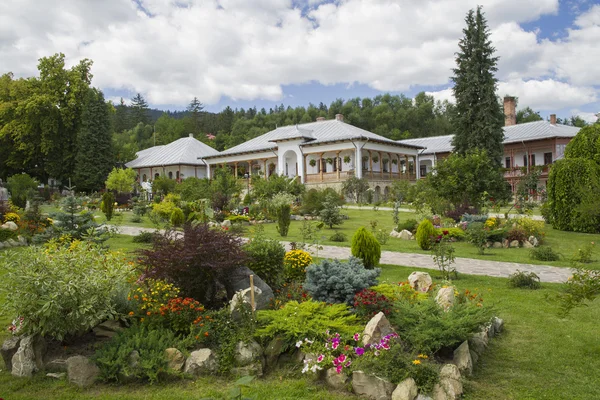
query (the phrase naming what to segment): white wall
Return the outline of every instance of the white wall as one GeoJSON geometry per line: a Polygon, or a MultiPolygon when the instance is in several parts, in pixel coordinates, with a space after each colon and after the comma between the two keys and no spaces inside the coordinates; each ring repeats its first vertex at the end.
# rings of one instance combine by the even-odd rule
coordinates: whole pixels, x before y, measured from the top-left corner
{"type": "Polygon", "coordinates": [[[206,166],[175,165],[173,166],[157,167],[149,168],[133,169],[138,173],[139,177],[139,183],[143,182],[144,173],[147,181],[152,181],[157,173],[161,176],[163,175],[167,177],[170,171],[174,180],[177,176],[177,171],[180,171],[181,177],[183,179],[191,177],[206,178],[206,166]]]}

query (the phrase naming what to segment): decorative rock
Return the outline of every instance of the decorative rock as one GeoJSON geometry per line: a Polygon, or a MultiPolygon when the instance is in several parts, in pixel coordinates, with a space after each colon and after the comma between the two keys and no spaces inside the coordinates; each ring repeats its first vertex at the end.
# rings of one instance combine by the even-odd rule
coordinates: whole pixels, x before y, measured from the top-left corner
{"type": "Polygon", "coordinates": [[[534,236],[533,235],[528,238],[528,242],[534,247],[536,247],[540,244],[539,243],[538,239],[534,236]]]}
{"type": "Polygon", "coordinates": [[[226,287],[228,295],[232,296],[237,292],[246,289],[250,287],[249,275],[254,275],[253,279],[255,288],[260,289],[262,293],[260,299],[255,299],[256,303],[256,309],[259,310],[268,309],[270,301],[273,299],[274,295],[272,289],[257,275],[253,271],[246,267],[241,267],[236,269],[229,274],[229,278],[226,283],[227,287],[226,287]]]}
{"type": "Polygon", "coordinates": [[[413,233],[407,230],[402,230],[399,235],[399,238],[403,240],[409,240],[413,239],[413,233]]]}
{"type": "Polygon", "coordinates": [[[336,369],[332,367],[325,371],[325,381],[328,386],[335,390],[342,390],[346,389],[346,386],[349,378],[347,374],[341,373],[337,373],[336,369]]]}
{"type": "Polygon", "coordinates": [[[502,243],[503,248],[509,248],[510,242],[506,239],[504,239],[502,243]]]}
{"type": "Polygon", "coordinates": [[[433,400],[457,400],[463,392],[463,386],[462,386],[460,373],[457,367],[452,364],[446,364],[442,369],[440,373],[440,382],[434,386],[433,393],[433,400]]]}
{"type": "Polygon", "coordinates": [[[504,325],[504,321],[501,319],[497,317],[493,317],[492,320],[492,324],[494,328],[495,334],[498,334],[502,332],[503,330],[504,325]]]}
{"type": "Polygon", "coordinates": [[[531,243],[528,241],[524,241],[523,243],[523,247],[526,248],[534,248],[535,246],[531,243]]]}
{"type": "Polygon", "coordinates": [[[262,361],[263,350],[261,346],[254,340],[250,340],[247,344],[241,341],[236,344],[236,350],[235,359],[239,366],[246,366],[256,361],[262,361]]]}
{"type": "Polygon", "coordinates": [[[461,377],[461,375],[459,369],[456,365],[452,364],[445,364],[440,371],[440,378],[446,378],[460,381],[461,377]]]}
{"type": "Polygon", "coordinates": [[[483,354],[488,345],[488,336],[486,330],[473,335],[469,341],[469,348],[473,351],[479,355],[483,354]]]}
{"type": "Polygon", "coordinates": [[[363,332],[362,339],[363,345],[371,344],[371,345],[379,343],[383,337],[394,332],[389,322],[385,316],[383,312],[379,312],[368,322],[363,332]]]}
{"type": "Polygon", "coordinates": [[[396,238],[400,238],[400,233],[398,232],[394,229],[390,234],[391,237],[396,238]]]}
{"type": "Polygon", "coordinates": [[[460,372],[466,375],[470,375],[472,372],[473,364],[470,353],[469,349],[469,345],[467,341],[464,341],[454,352],[453,362],[458,368],[460,372]]]}
{"type": "Polygon", "coordinates": [[[235,376],[252,376],[261,377],[263,374],[263,368],[261,363],[257,362],[257,363],[241,367],[236,367],[231,369],[231,373],[235,376]]]}
{"type": "Polygon", "coordinates": [[[58,379],[60,380],[66,376],[66,373],[64,372],[60,372],[62,373],[47,373],[46,376],[51,378],[58,379]]]}
{"type": "Polygon", "coordinates": [[[184,372],[197,376],[207,374],[207,375],[217,371],[218,367],[217,360],[212,350],[205,348],[192,352],[187,360],[186,360],[184,372]]]}
{"type": "Polygon", "coordinates": [[[31,377],[34,372],[43,369],[43,360],[46,350],[46,344],[44,339],[39,336],[26,336],[21,339],[19,348],[12,358],[12,375],[19,377],[31,377]]]}
{"type": "Polygon", "coordinates": [[[175,348],[167,348],[164,352],[167,363],[168,369],[174,371],[178,372],[182,370],[185,364],[186,359],[182,352],[175,348]]]}
{"type": "Polygon", "coordinates": [[[518,240],[514,240],[510,242],[509,247],[512,248],[518,248],[519,246],[519,242],[518,240]]]}
{"type": "Polygon", "coordinates": [[[432,284],[432,278],[428,273],[424,272],[414,272],[409,275],[408,280],[412,289],[422,292],[427,292],[430,288],[432,284]]]}
{"type": "MultiPolygon", "coordinates": [[[[251,301],[251,287],[235,293],[230,302],[230,310],[233,319],[237,321],[241,318],[240,311],[240,306],[243,304],[248,306],[248,309],[250,309],[251,301]]],[[[262,292],[258,287],[254,287],[254,295],[255,307],[257,310],[265,308],[265,303],[269,304],[266,302],[262,292]]]]}
{"type": "Polygon", "coordinates": [[[368,375],[361,371],[354,371],[352,377],[352,387],[354,394],[361,395],[373,400],[389,400],[396,386],[393,384],[385,380],[373,375],[368,375]]]}
{"type": "Polygon", "coordinates": [[[123,329],[119,322],[114,320],[109,320],[100,324],[93,328],[93,331],[96,337],[103,338],[110,338],[114,337],[117,333],[123,329]]]}
{"type": "Polygon", "coordinates": [[[11,372],[12,366],[12,359],[16,352],[18,351],[21,338],[18,336],[13,336],[5,340],[0,350],[0,353],[4,361],[7,370],[11,372]]]}
{"type": "Polygon", "coordinates": [[[81,356],[74,356],[69,358],[66,360],[67,366],[67,374],[69,382],[80,387],[87,387],[92,385],[100,373],[99,368],[91,361],[87,357],[81,356]]]}
{"type": "Polygon", "coordinates": [[[10,247],[18,247],[19,245],[19,243],[14,240],[15,239],[11,239],[13,238],[9,239],[5,242],[5,246],[6,244],[10,247]]]}
{"type": "Polygon", "coordinates": [[[231,227],[231,221],[229,220],[224,220],[221,224],[222,227],[227,227],[227,228],[231,227]]]}
{"type": "Polygon", "coordinates": [[[486,327],[486,331],[488,336],[488,338],[490,338],[494,337],[496,333],[494,327],[494,326],[491,321],[486,327]]]}
{"type": "Polygon", "coordinates": [[[266,366],[270,368],[276,365],[279,357],[283,350],[284,340],[280,337],[275,337],[268,345],[265,349],[264,354],[265,352],[266,366]]]}
{"type": "Polygon", "coordinates": [[[66,359],[57,358],[51,360],[46,363],[44,368],[46,371],[55,372],[67,372],[67,366],[66,359]]]}
{"type": "Polygon", "coordinates": [[[477,364],[479,357],[479,356],[474,350],[470,349],[469,351],[471,356],[472,363],[473,365],[477,364]]]}
{"type": "Polygon", "coordinates": [[[18,230],[18,227],[16,223],[12,221],[8,221],[1,225],[0,228],[9,230],[14,231],[18,230]]]}
{"type": "Polygon", "coordinates": [[[27,241],[24,237],[19,235],[17,239],[18,239],[18,243],[22,246],[27,246],[27,241]]]}
{"type": "Polygon", "coordinates": [[[501,242],[494,242],[492,246],[492,248],[497,248],[495,249],[501,248],[503,247],[501,242]]]}
{"type": "Polygon", "coordinates": [[[415,400],[434,400],[430,397],[422,394],[419,394],[416,398],[415,400]]]}
{"type": "Polygon", "coordinates": [[[455,288],[451,286],[445,288],[441,288],[438,292],[435,299],[438,305],[444,309],[444,311],[448,311],[453,306],[454,302],[454,294],[455,288]]]}
{"type": "Polygon", "coordinates": [[[398,385],[392,394],[391,400],[415,400],[418,394],[418,388],[414,379],[412,378],[407,378],[398,385]]]}

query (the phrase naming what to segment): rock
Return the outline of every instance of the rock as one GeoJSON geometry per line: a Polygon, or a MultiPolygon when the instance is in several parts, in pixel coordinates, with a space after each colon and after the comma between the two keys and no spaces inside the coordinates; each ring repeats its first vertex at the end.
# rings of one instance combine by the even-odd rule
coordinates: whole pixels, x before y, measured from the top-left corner
{"type": "Polygon", "coordinates": [[[255,340],[251,340],[246,343],[241,341],[236,344],[235,355],[235,359],[239,367],[240,366],[246,366],[253,363],[257,361],[262,362],[263,358],[263,349],[255,340]]]}
{"type": "Polygon", "coordinates": [[[175,348],[167,348],[164,352],[165,357],[167,361],[168,369],[172,371],[176,371],[178,372],[182,370],[185,364],[186,359],[182,352],[175,348]]]}
{"type": "Polygon", "coordinates": [[[82,356],[74,356],[69,358],[66,360],[67,366],[67,374],[69,382],[80,387],[87,387],[92,385],[100,373],[99,368],[90,360],[86,357],[82,356]]]}
{"type": "MultiPolygon", "coordinates": [[[[235,293],[230,302],[230,310],[232,317],[235,321],[239,321],[241,318],[240,305],[247,305],[249,311],[250,310],[251,300],[251,290],[252,289],[248,288],[235,293]]],[[[268,305],[268,301],[265,302],[261,289],[254,287],[254,302],[256,310],[263,309],[266,302],[268,305]]]]}
{"type": "Polygon", "coordinates": [[[131,369],[137,369],[139,365],[140,355],[138,351],[137,350],[133,350],[129,355],[128,360],[128,364],[131,369]]]}
{"type": "Polygon", "coordinates": [[[518,240],[514,240],[510,242],[509,247],[512,248],[518,248],[519,246],[519,242],[518,240]]]}
{"type": "Polygon", "coordinates": [[[504,239],[502,243],[503,248],[509,248],[510,242],[506,239],[504,239]]]}
{"type": "Polygon", "coordinates": [[[398,385],[392,394],[391,400],[415,400],[418,394],[418,388],[414,379],[412,378],[407,378],[398,385]]]}
{"type": "Polygon", "coordinates": [[[205,348],[192,352],[186,361],[185,366],[184,372],[191,374],[195,376],[203,375],[207,375],[217,371],[218,367],[217,360],[212,350],[205,348]]]}
{"type": "Polygon", "coordinates": [[[454,351],[453,362],[458,368],[460,372],[465,375],[471,375],[472,371],[473,365],[469,349],[469,345],[467,341],[465,341],[454,351]]]}
{"type": "Polygon", "coordinates": [[[528,239],[528,241],[533,247],[537,247],[539,245],[539,241],[538,240],[535,236],[531,235],[528,239]]]}
{"type": "Polygon", "coordinates": [[[416,398],[415,400],[434,400],[430,397],[422,394],[419,394],[416,398]]]}
{"type": "Polygon", "coordinates": [[[491,321],[486,327],[486,331],[488,336],[488,338],[490,338],[494,337],[496,333],[494,327],[494,326],[491,321]]]}
{"type": "Polygon", "coordinates": [[[489,340],[488,339],[488,335],[486,331],[483,331],[473,335],[469,341],[469,348],[473,351],[479,355],[483,354],[488,345],[489,340]]]}
{"type": "Polygon", "coordinates": [[[377,400],[389,400],[396,386],[390,382],[373,375],[368,375],[361,371],[354,371],[352,375],[352,389],[355,394],[367,397],[368,399],[377,400]]]}
{"type": "Polygon", "coordinates": [[[228,295],[232,297],[239,291],[247,289],[250,287],[249,275],[254,275],[253,280],[255,288],[261,289],[261,294],[260,299],[256,299],[256,309],[259,310],[268,309],[270,301],[273,299],[274,295],[272,289],[257,275],[253,271],[246,267],[240,267],[230,272],[228,281],[225,282],[228,295]]]}
{"type": "Polygon", "coordinates": [[[461,375],[459,369],[456,365],[452,364],[445,364],[440,371],[440,375],[439,373],[440,378],[446,378],[460,381],[461,377],[461,375]]]}
{"type": "Polygon", "coordinates": [[[12,369],[11,371],[12,375],[19,377],[31,377],[33,373],[44,368],[43,361],[46,351],[46,342],[41,336],[37,335],[35,336],[27,336],[22,338],[19,345],[19,348],[12,358],[12,369]]]}
{"type": "Polygon", "coordinates": [[[12,366],[12,359],[15,353],[18,351],[20,343],[21,338],[18,336],[12,336],[5,340],[0,350],[0,353],[4,361],[7,370],[11,372],[12,366]]]}
{"type": "Polygon", "coordinates": [[[51,378],[58,379],[63,379],[66,375],[65,371],[60,373],[47,373],[46,376],[51,378]]]}
{"type": "Polygon", "coordinates": [[[4,242],[0,242],[0,249],[3,249],[4,247],[4,242]]]}
{"type": "Polygon", "coordinates": [[[18,243],[22,246],[27,246],[27,241],[24,237],[19,235],[17,239],[18,239],[18,243]]]}
{"type": "Polygon", "coordinates": [[[479,357],[479,356],[474,350],[470,349],[469,351],[470,353],[473,366],[477,364],[479,357]]]}
{"type": "Polygon", "coordinates": [[[331,367],[325,371],[325,381],[327,385],[331,388],[335,390],[345,390],[349,377],[343,372],[338,374],[335,368],[331,367]]]}
{"type": "Polygon", "coordinates": [[[45,367],[43,368],[47,371],[52,372],[67,372],[67,366],[66,359],[57,358],[49,361],[45,363],[45,367]]]}
{"type": "Polygon", "coordinates": [[[498,249],[503,247],[502,243],[500,242],[495,242],[492,244],[492,248],[494,248],[498,249]]]}
{"type": "Polygon", "coordinates": [[[274,337],[265,349],[264,353],[265,355],[265,359],[267,368],[271,368],[276,365],[279,357],[283,350],[284,342],[283,338],[279,337],[274,337]]]}
{"type": "Polygon", "coordinates": [[[222,227],[227,227],[227,228],[231,227],[231,221],[229,220],[224,220],[221,224],[222,227]]]}
{"type": "Polygon", "coordinates": [[[501,319],[497,317],[493,317],[492,320],[492,324],[494,328],[495,334],[498,334],[502,332],[503,330],[504,325],[504,321],[501,319]]]}
{"type": "Polygon", "coordinates": [[[428,273],[424,272],[414,272],[409,275],[408,280],[412,289],[422,292],[427,292],[430,288],[432,284],[432,278],[428,273]]]}
{"type": "Polygon", "coordinates": [[[93,331],[96,337],[101,338],[111,338],[115,336],[119,331],[123,330],[123,328],[118,321],[113,320],[109,320],[100,324],[93,328],[93,331]]]}
{"type": "Polygon", "coordinates": [[[455,288],[452,286],[444,288],[441,288],[438,292],[435,299],[438,305],[447,311],[453,306],[454,302],[454,294],[455,288]]]}
{"type": "Polygon", "coordinates": [[[12,239],[8,239],[5,243],[5,245],[8,245],[10,247],[19,247],[19,243],[13,239],[11,238],[12,239]]]}
{"type": "Polygon", "coordinates": [[[383,337],[390,334],[394,332],[389,322],[385,316],[383,312],[379,312],[368,322],[363,332],[362,339],[363,345],[371,344],[371,345],[379,343],[383,337]]]}
{"type": "Polygon", "coordinates": [[[409,240],[413,239],[413,233],[407,230],[402,230],[399,235],[399,238],[403,240],[409,240]]]}
{"type": "Polygon", "coordinates": [[[433,393],[433,400],[457,400],[463,392],[463,388],[460,373],[457,367],[452,364],[446,364],[442,369],[440,373],[440,381],[434,386],[433,393]]]}
{"type": "Polygon", "coordinates": [[[14,231],[18,230],[18,227],[16,223],[12,221],[8,221],[1,225],[0,228],[9,230],[14,231]]]}
{"type": "Polygon", "coordinates": [[[390,234],[390,236],[394,238],[398,238],[400,237],[400,233],[398,232],[394,229],[390,234]]]}
{"type": "Polygon", "coordinates": [[[531,243],[528,241],[524,241],[523,243],[523,247],[526,248],[534,248],[535,246],[531,243]]]}
{"type": "Polygon", "coordinates": [[[259,377],[263,376],[263,368],[262,363],[258,362],[256,363],[241,367],[235,367],[231,369],[232,375],[237,376],[254,376],[259,377]]]}

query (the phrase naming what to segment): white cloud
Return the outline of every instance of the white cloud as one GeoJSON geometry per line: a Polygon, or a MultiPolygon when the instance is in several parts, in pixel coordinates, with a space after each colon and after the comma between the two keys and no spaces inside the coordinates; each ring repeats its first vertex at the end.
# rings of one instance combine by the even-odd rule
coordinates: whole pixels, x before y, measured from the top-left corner
{"type": "Polygon", "coordinates": [[[595,123],[600,120],[600,112],[596,113],[590,112],[584,112],[577,109],[573,109],[570,114],[581,117],[582,119],[591,124],[595,123]]]}
{"type": "MultiPolygon", "coordinates": [[[[320,0],[306,0],[309,15],[304,15],[293,0],[141,0],[143,11],[132,1],[120,0],[20,0],[18,5],[0,3],[0,71],[13,70],[19,77],[35,74],[36,59],[61,51],[72,64],[85,56],[93,60],[94,84],[106,89],[125,89],[143,93],[152,104],[186,104],[194,95],[207,104],[215,103],[223,96],[239,99],[283,99],[282,85],[316,82],[324,84],[366,84],[381,91],[402,90],[422,86],[443,86],[448,84],[466,12],[474,6],[471,0],[444,1],[430,0],[337,0],[333,3],[320,0]]],[[[501,56],[498,77],[507,83],[500,87],[514,90],[524,104],[526,100],[545,107],[563,105],[573,108],[597,99],[597,92],[591,87],[600,85],[600,52],[591,50],[598,45],[600,5],[580,15],[566,37],[559,41],[539,41],[538,33],[525,30],[518,24],[558,12],[558,0],[481,0],[492,31],[492,39],[501,56]]],[[[437,95],[450,98],[451,92],[445,90],[437,95]]]]}

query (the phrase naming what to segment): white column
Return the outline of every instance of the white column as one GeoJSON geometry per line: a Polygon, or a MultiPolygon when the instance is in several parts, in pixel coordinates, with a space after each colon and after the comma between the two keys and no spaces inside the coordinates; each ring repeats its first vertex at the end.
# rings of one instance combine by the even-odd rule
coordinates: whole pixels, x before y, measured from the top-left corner
{"type": "Polygon", "coordinates": [[[358,179],[363,177],[362,164],[362,149],[359,145],[356,149],[355,160],[355,175],[358,179]]]}
{"type": "Polygon", "coordinates": [[[415,169],[416,180],[420,179],[420,167],[419,154],[417,150],[417,153],[415,157],[415,169]]]}
{"type": "Polygon", "coordinates": [[[211,178],[210,164],[206,163],[206,176],[208,179],[212,179],[211,178]]]}

